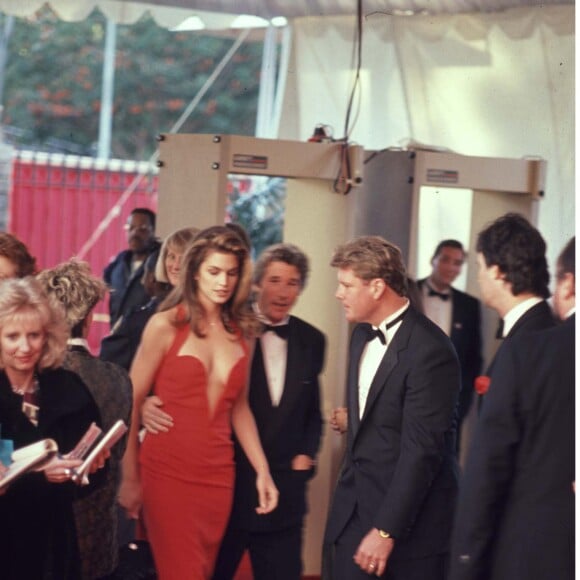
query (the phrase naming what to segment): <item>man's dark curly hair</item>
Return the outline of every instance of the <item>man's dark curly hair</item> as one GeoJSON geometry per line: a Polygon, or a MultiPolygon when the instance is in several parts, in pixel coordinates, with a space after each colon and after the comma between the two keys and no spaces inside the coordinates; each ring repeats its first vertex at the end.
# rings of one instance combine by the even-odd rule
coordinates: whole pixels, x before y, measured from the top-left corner
{"type": "Polygon", "coordinates": [[[476,250],[482,254],[488,267],[496,265],[505,277],[506,281],[512,284],[512,292],[514,296],[524,293],[530,293],[545,298],[551,296],[548,286],[550,278],[546,257],[546,244],[538,230],[529,223],[522,215],[515,213],[509,213],[497,219],[480,232],[478,236],[476,250]]]}

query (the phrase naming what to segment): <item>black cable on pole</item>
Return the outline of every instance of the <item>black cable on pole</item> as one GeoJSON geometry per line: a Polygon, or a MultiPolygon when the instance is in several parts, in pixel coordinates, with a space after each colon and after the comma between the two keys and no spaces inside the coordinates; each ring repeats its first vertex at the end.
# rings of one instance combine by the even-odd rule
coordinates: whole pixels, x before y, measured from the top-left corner
{"type": "Polygon", "coordinates": [[[341,140],[340,167],[333,184],[333,191],[340,193],[347,194],[351,188],[350,180],[352,170],[350,166],[350,161],[348,151],[349,138],[351,129],[350,124],[351,115],[354,99],[357,92],[360,88],[360,74],[362,63],[362,0],[357,0],[357,14],[356,31],[353,48],[353,53],[355,56],[355,75],[353,84],[347,106],[344,128],[344,136],[341,140]]]}

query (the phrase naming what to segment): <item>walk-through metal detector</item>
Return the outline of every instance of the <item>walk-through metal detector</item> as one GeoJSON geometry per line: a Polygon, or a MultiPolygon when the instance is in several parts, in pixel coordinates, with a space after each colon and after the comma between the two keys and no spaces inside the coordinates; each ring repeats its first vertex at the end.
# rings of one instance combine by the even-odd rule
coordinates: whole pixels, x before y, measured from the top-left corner
{"type": "MultiPolygon", "coordinates": [[[[243,174],[288,177],[283,239],[301,246],[311,260],[311,273],[308,284],[296,307],[296,313],[322,330],[327,338],[327,359],[322,381],[323,411],[326,417],[335,406],[343,406],[348,330],[340,304],[333,298],[336,287],[336,272],[328,265],[334,248],[356,235],[379,234],[400,246],[405,256],[411,278],[419,275],[439,239],[456,237],[472,250],[478,232],[486,223],[509,211],[518,211],[535,223],[537,219],[537,202],[543,195],[546,165],[544,160],[471,157],[447,152],[417,149],[413,150],[364,151],[361,147],[345,147],[339,143],[316,143],[262,139],[229,135],[160,135],[159,167],[158,233],[164,236],[179,228],[189,226],[203,227],[223,223],[226,215],[228,174],[243,174]]],[[[326,429],[318,464],[318,472],[310,487],[310,510],[306,527],[304,561],[306,575],[319,575],[322,539],[328,505],[341,455],[341,437],[326,429]]],[[[470,250],[463,287],[477,297],[475,251],[470,250]]],[[[494,348],[491,332],[495,315],[485,312],[484,331],[488,359],[494,348]]]]}

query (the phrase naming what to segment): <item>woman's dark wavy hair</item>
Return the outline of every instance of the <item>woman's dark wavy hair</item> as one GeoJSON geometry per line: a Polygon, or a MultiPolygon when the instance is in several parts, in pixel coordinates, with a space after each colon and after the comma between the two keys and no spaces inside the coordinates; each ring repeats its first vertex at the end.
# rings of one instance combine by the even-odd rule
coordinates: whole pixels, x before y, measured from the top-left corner
{"type": "Polygon", "coordinates": [[[488,267],[496,265],[505,277],[506,281],[512,284],[512,292],[514,296],[524,293],[529,293],[546,298],[551,295],[548,287],[550,278],[546,257],[546,244],[538,230],[529,223],[522,215],[515,213],[508,213],[494,221],[478,234],[476,251],[482,254],[488,267]]]}
{"type": "Polygon", "coordinates": [[[5,232],[0,232],[0,256],[3,256],[15,265],[16,269],[16,277],[21,278],[28,276],[35,275],[37,271],[36,259],[30,253],[25,244],[12,234],[5,232]]]}
{"type": "Polygon", "coordinates": [[[219,252],[234,255],[237,259],[239,270],[239,278],[233,293],[229,300],[222,306],[221,315],[223,323],[227,331],[231,333],[241,332],[246,336],[255,336],[260,326],[254,314],[248,305],[248,298],[251,288],[252,266],[248,249],[237,234],[232,230],[224,226],[212,226],[200,232],[190,244],[183,258],[180,273],[180,280],[178,284],[161,305],[160,311],[166,311],[182,303],[186,309],[185,319],[178,320],[178,324],[189,323],[194,333],[200,337],[206,336],[202,330],[202,322],[205,317],[205,311],[199,300],[196,276],[203,262],[213,252],[219,252]]]}

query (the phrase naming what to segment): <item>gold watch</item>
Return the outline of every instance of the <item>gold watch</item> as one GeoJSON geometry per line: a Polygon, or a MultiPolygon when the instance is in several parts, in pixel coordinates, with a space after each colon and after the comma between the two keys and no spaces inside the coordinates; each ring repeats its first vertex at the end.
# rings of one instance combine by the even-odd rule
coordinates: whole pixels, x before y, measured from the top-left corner
{"type": "Polygon", "coordinates": [[[378,532],[381,538],[388,539],[393,539],[391,534],[381,529],[379,529],[378,532]]]}

